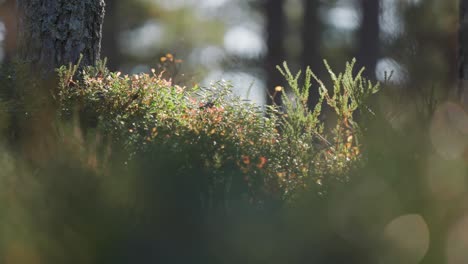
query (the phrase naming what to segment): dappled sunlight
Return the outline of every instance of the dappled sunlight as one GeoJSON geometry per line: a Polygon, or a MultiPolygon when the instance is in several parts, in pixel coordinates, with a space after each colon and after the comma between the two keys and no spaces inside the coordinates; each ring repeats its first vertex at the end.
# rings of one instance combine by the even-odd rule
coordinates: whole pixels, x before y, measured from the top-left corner
{"type": "Polygon", "coordinates": [[[467,180],[466,177],[468,170],[466,164],[463,160],[447,160],[436,154],[434,154],[428,157],[426,170],[427,184],[430,192],[435,199],[441,201],[449,201],[453,199],[459,198],[466,193],[467,180]]]}
{"type": "Polygon", "coordinates": [[[341,2],[341,5],[330,9],[325,12],[320,14],[325,18],[326,22],[341,30],[349,30],[347,31],[355,30],[359,25],[359,14],[355,10],[351,9],[346,6],[346,2],[341,2]]]}
{"type": "Polygon", "coordinates": [[[202,85],[207,86],[213,85],[213,80],[223,80],[233,86],[233,91],[235,95],[247,100],[249,100],[256,104],[256,105],[261,106],[265,104],[266,98],[264,93],[265,89],[265,84],[259,77],[249,73],[232,71],[233,72],[223,72],[215,71],[210,73],[206,79],[202,83],[202,85]]]}
{"type": "Polygon", "coordinates": [[[191,52],[190,57],[190,61],[194,62],[198,62],[209,69],[217,69],[226,58],[226,53],[223,48],[219,46],[211,45],[212,46],[207,46],[203,48],[197,49],[191,52]]]}
{"type": "Polygon", "coordinates": [[[446,159],[454,159],[461,158],[467,150],[468,142],[468,114],[458,105],[451,102],[447,102],[440,105],[436,110],[432,119],[430,130],[430,138],[433,146],[440,156],[446,159]]]}
{"type": "Polygon", "coordinates": [[[127,52],[134,56],[140,57],[144,57],[148,56],[153,53],[156,49],[157,45],[162,43],[165,32],[165,28],[162,24],[157,21],[148,21],[138,29],[130,30],[126,32],[122,32],[120,37],[121,47],[122,51],[127,52]]]}
{"type": "Polygon", "coordinates": [[[4,251],[4,258],[0,257],[0,262],[7,264],[39,264],[43,263],[36,249],[27,243],[12,240],[7,242],[6,247],[3,251],[4,251]]]}
{"type": "MultiPolygon", "coordinates": [[[[406,103],[406,101],[396,99],[395,96],[389,95],[385,95],[378,97],[376,103],[378,108],[375,110],[380,112],[380,116],[385,120],[385,124],[390,126],[391,128],[399,133],[404,134],[406,133],[407,128],[419,118],[418,110],[416,105],[411,103],[406,103]]],[[[385,88],[393,88],[388,86],[385,88]]]]}
{"type": "Polygon", "coordinates": [[[454,226],[451,226],[450,230],[447,237],[445,247],[446,258],[447,264],[463,264],[468,262],[468,216],[466,215],[461,218],[457,222],[454,226]]]}
{"type": "Polygon", "coordinates": [[[380,17],[380,27],[385,37],[393,40],[404,32],[404,25],[401,20],[402,18],[398,11],[398,7],[395,4],[400,0],[382,0],[382,14],[380,17]]]}
{"type": "Polygon", "coordinates": [[[263,40],[262,40],[260,32],[257,32],[246,26],[239,26],[231,28],[227,31],[224,37],[224,46],[228,53],[233,54],[231,55],[241,56],[249,58],[257,58],[261,56],[265,52],[266,46],[263,40]]]}
{"type": "Polygon", "coordinates": [[[375,74],[377,77],[378,81],[383,82],[387,81],[393,84],[404,84],[408,79],[408,74],[407,69],[405,69],[403,65],[399,64],[396,60],[388,57],[385,57],[378,60],[376,66],[376,70],[375,74]],[[390,75],[392,77],[388,80],[385,78],[389,78],[390,75]]]}
{"type": "Polygon", "coordinates": [[[352,243],[357,243],[360,241],[366,241],[377,236],[387,221],[400,210],[400,205],[398,197],[394,191],[383,180],[376,178],[369,178],[347,190],[343,190],[345,193],[335,196],[330,205],[329,220],[335,232],[345,239],[352,243]]]}
{"type": "Polygon", "coordinates": [[[415,264],[420,263],[428,251],[430,242],[430,234],[429,229],[424,219],[420,215],[414,214],[410,214],[397,217],[387,224],[384,230],[383,235],[384,245],[385,245],[381,259],[383,264],[392,264],[396,263],[403,264],[415,264]]]}

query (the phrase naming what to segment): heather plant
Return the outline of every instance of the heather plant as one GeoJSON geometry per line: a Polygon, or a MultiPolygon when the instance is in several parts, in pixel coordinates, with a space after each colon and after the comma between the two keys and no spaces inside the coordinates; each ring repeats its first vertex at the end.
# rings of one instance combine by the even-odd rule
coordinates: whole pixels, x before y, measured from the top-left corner
{"type": "Polygon", "coordinates": [[[360,166],[362,159],[359,142],[360,130],[358,123],[354,121],[355,112],[363,109],[370,110],[368,106],[368,98],[379,90],[379,84],[375,85],[362,77],[363,69],[354,74],[355,59],[351,63],[347,63],[344,73],[336,75],[325,60],[324,62],[332,81],[332,91],[308,68],[306,69],[303,84],[300,84],[301,71],[293,75],[285,62],[278,70],[285,77],[292,92],[292,96],[282,92],[283,112],[280,116],[279,125],[282,131],[279,143],[283,152],[282,159],[279,163],[283,166],[278,174],[284,184],[285,192],[291,191],[312,188],[322,195],[333,182],[346,182],[351,170],[360,166]],[[322,110],[324,103],[335,113],[335,125],[328,130],[322,117],[322,110]],[[313,109],[309,109],[307,102],[312,84],[314,80],[318,86],[319,100],[313,109]]]}
{"type": "Polygon", "coordinates": [[[76,78],[77,66],[62,67],[58,72],[60,81],[57,98],[61,106],[60,115],[72,117],[80,112],[84,127],[90,127],[121,145],[129,152],[129,160],[140,160],[142,153],[154,155],[150,162],[172,164],[179,173],[198,175],[204,183],[199,191],[203,194],[203,204],[212,204],[214,200],[229,200],[229,195],[239,195],[251,201],[259,202],[268,199],[288,200],[298,191],[312,188],[322,194],[333,180],[346,181],[347,174],[351,168],[360,162],[358,125],[353,121],[353,113],[364,104],[367,97],[378,91],[378,86],[373,85],[362,77],[362,70],[353,76],[354,61],[347,65],[345,73],[336,76],[326,63],[333,82],[333,95],[329,93],[323,82],[307,68],[303,87],[299,86],[300,72],[294,76],[285,64],[279,70],[288,82],[292,97],[279,90],[277,96],[282,96],[284,107],[270,106],[264,110],[233,95],[231,84],[223,81],[215,82],[209,87],[185,87],[174,84],[155,71],[130,76],[108,71],[103,62],[94,67],[88,67],[79,72],[80,78],[76,78]],[[337,120],[335,128],[327,132],[321,114],[323,101],[336,112],[337,120]],[[308,109],[307,102],[313,79],[319,84],[320,100],[314,109],[308,109]]]}

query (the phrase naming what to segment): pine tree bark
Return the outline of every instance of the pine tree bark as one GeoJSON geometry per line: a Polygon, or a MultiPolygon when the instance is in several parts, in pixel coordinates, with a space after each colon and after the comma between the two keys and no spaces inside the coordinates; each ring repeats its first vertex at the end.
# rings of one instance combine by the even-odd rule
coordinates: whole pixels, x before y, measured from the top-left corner
{"type": "MultiPolygon", "coordinates": [[[[319,17],[318,10],[320,6],[320,2],[317,0],[303,0],[304,11],[303,22],[302,38],[303,44],[303,54],[302,58],[303,62],[302,64],[304,71],[308,66],[315,74],[319,74],[322,63],[322,59],[320,55],[321,31],[321,25],[319,17]]],[[[313,109],[318,101],[319,96],[318,91],[313,89],[315,87],[311,87],[309,97],[308,104],[310,109],[313,109]]]]}
{"type": "Polygon", "coordinates": [[[267,75],[267,85],[269,94],[267,97],[267,104],[271,105],[274,104],[281,105],[281,98],[279,94],[272,100],[270,96],[274,94],[276,86],[284,84],[284,80],[276,68],[277,65],[281,65],[285,59],[285,50],[283,42],[285,30],[285,23],[284,0],[266,0],[264,3],[264,7],[266,18],[267,48],[268,49],[265,61],[265,67],[267,75]]]}
{"type": "Polygon", "coordinates": [[[29,63],[43,74],[47,75],[53,73],[55,68],[64,65],[77,62],[81,53],[83,57],[81,61],[82,65],[93,65],[100,57],[101,36],[105,4],[103,0],[17,0],[18,14],[18,57],[20,61],[24,61],[29,63]]]}
{"type": "Polygon", "coordinates": [[[459,5],[459,42],[458,65],[458,76],[459,80],[458,91],[458,96],[461,101],[467,106],[468,100],[468,0],[460,0],[459,5]]]}
{"type": "Polygon", "coordinates": [[[17,14],[17,61],[27,64],[28,79],[34,78],[34,89],[26,90],[21,85],[15,86],[12,96],[21,106],[23,96],[34,98],[34,104],[40,104],[40,109],[34,109],[34,113],[28,113],[35,118],[24,118],[23,111],[19,109],[12,113],[11,122],[10,142],[13,149],[17,148],[29,159],[34,162],[39,162],[49,155],[54,152],[52,142],[56,142],[54,131],[53,117],[56,112],[48,92],[51,87],[56,87],[57,82],[55,72],[56,68],[71,63],[76,64],[82,54],[81,66],[94,65],[99,58],[100,54],[102,29],[105,5],[104,0],[16,0],[17,14]]]}
{"type": "Polygon", "coordinates": [[[357,60],[358,65],[366,67],[366,76],[373,79],[375,78],[376,65],[380,54],[379,48],[380,46],[380,40],[379,36],[380,30],[379,24],[380,6],[380,0],[360,0],[362,16],[361,26],[359,32],[359,38],[357,60]]]}

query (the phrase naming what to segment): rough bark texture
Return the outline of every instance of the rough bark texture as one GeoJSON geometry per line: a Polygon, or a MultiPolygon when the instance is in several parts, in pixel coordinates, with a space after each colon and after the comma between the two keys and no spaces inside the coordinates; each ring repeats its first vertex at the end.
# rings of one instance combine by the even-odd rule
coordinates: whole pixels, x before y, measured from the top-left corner
{"type": "Polygon", "coordinates": [[[459,48],[458,61],[459,69],[458,73],[459,83],[458,96],[466,105],[468,100],[468,0],[460,0],[459,12],[459,48]]]}
{"type": "Polygon", "coordinates": [[[70,63],[76,63],[79,58],[80,54],[83,54],[82,65],[92,65],[99,59],[100,49],[101,34],[104,15],[104,0],[17,0],[18,14],[18,56],[21,61],[29,62],[34,67],[38,68],[42,73],[47,74],[53,72],[56,67],[70,63]]]}
{"type": "Polygon", "coordinates": [[[361,27],[360,27],[358,47],[357,63],[361,66],[366,67],[366,76],[373,79],[375,78],[375,73],[377,61],[379,57],[380,38],[379,37],[380,30],[379,26],[380,4],[380,0],[360,0],[361,9],[362,15],[361,27]]]}
{"type": "MultiPolygon", "coordinates": [[[[303,61],[302,66],[304,70],[307,67],[311,67],[311,70],[316,74],[320,74],[320,67],[322,64],[322,59],[320,55],[321,31],[321,25],[320,20],[318,14],[318,10],[321,3],[317,0],[303,0],[304,11],[303,24],[302,36],[303,44],[303,54],[302,59],[303,61]]],[[[311,87],[310,92],[308,103],[312,110],[318,101],[319,96],[318,91],[313,89],[315,87],[311,87]]]]}
{"type": "MultiPolygon", "coordinates": [[[[275,93],[275,87],[284,84],[284,78],[280,74],[276,68],[277,65],[281,65],[285,59],[285,50],[283,42],[284,37],[285,23],[284,0],[268,0],[264,2],[264,6],[266,18],[267,48],[268,50],[265,62],[266,63],[267,81],[268,92],[272,95],[275,93]]],[[[272,105],[270,104],[276,103],[277,105],[281,105],[281,99],[278,94],[274,99],[274,103],[268,95],[267,100],[267,104],[272,105]]]]}

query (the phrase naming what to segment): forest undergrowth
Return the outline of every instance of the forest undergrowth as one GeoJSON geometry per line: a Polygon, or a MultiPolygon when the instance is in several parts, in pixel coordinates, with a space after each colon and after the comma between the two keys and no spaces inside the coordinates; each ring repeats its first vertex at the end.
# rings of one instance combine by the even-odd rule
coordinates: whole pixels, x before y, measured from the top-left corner
{"type": "Polygon", "coordinates": [[[286,87],[277,86],[272,97],[280,96],[284,104],[261,107],[235,96],[230,82],[218,81],[207,87],[178,85],[158,71],[131,75],[108,71],[104,61],[94,67],[64,66],[57,70],[56,89],[33,80],[23,64],[3,69],[0,126],[4,140],[0,160],[0,230],[0,251],[14,263],[121,263],[122,259],[156,259],[169,263],[240,263],[304,263],[304,259],[327,263],[345,260],[355,263],[391,262],[396,259],[438,260],[444,255],[437,243],[442,243],[461,211],[453,203],[445,217],[440,217],[441,207],[464,196],[465,148],[468,144],[464,132],[467,115],[457,103],[436,103],[435,98],[421,97],[421,104],[395,103],[390,91],[379,92],[381,86],[364,78],[364,69],[357,70],[353,59],[339,75],[325,62],[330,79],[322,80],[309,69],[293,75],[285,62],[278,70],[288,82],[286,87]],[[313,109],[308,108],[310,92],[319,93],[319,101],[313,109]],[[401,231],[406,228],[414,229],[414,238],[401,231]],[[456,176],[441,179],[443,172],[456,176]]]}

